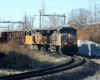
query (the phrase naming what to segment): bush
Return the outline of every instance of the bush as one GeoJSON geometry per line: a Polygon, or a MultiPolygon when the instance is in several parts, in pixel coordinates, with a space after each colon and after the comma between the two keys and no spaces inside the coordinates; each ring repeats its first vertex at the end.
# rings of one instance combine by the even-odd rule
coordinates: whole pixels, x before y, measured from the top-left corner
{"type": "Polygon", "coordinates": [[[0,52],[0,59],[7,56],[6,55],[6,54],[2,52],[0,52]]]}
{"type": "Polygon", "coordinates": [[[36,59],[31,58],[31,57],[26,54],[23,54],[19,52],[14,51],[10,51],[6,57],[1,59],[1,62],[0,63],[1,67],[5,68],[18,69],[35,69],[36,67],[39,68],[45,66],[42,62],[42,65],[41,62],[36,60],[36,59]]]}
{"type": "Polygon", "coordinates": [[[43,54],[42,55],[40,51],[37,55],[37,52],[32,51],[27,48],[26,48],[22,45],[17,45],[12,41],[8,42],[10,43],[0,43],[0,53],[1,51],[0,56],[0,67],[4,68],[19,69],[37,69],[44,68],[50,66],[54,64],[55,59],[50,57],[48,54],[48,56],[43,54]]]}

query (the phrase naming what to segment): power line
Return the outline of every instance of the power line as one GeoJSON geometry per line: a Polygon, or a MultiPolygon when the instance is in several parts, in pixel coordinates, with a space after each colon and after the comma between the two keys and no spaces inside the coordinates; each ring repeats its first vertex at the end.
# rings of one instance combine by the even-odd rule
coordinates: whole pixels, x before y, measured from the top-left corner
{"type": "MultiPolygon", "coordinates": [[[[15,12],[20,13],[25,13],[26,11],[0,11],[0,13],[5,13],[3,12],[12,13],[10,12],[17,13],[15,12]]],[[[33,13],[37,11],[27,11],[28,14],[29,13],[33,13]]]]}
{"type": "Polygon", "coordinates": [[[22,22],[20,21],[16,22],[6,21],[0,21],[0,23],[24,23],[26,22],[22,22]]]}
{"type": "Polygon", "coordinates": [[[38,6],[14,6],[4,5],[0,5],[0,7],[40,7],[38,6]]]}
{"type": "Polygon", "coordinates": [[[64,12],[64,15],[42,15],[41,13],[41,9],[39,13],[40,13],[40,30],[41,28],[41,16],[55,16],[60,17],[64,17],[64,26],[65,24],[65,19],[67,16],[66,17],[64,12]]]}
{"type": "Polygon", "coordinates": [[[66,5],[53,7],[47,8],[50,9],[54,9],[57,8],[55,9],[59,8],[57,9],[61,8],[71,6],[78,4],[80,4],[81,0],[75,3],[66,5]]]}
{"type": "Polygon", "coordinates": [[[0,26],[0,28],[8,28],[8,32],[9,30],[9,24],[8,27],[6,27],[0,26]]]}

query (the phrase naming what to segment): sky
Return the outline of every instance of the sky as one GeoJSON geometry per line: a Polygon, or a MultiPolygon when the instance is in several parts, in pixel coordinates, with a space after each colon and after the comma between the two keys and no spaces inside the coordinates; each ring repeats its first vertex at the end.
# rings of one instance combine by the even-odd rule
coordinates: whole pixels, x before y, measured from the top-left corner
{"type": "MultiPolygon", "coordinates": [[[[83,8],[89,9],[90,3],[93,6],[95,2],[95,0],[0,0],[0,21],[23,21],[23,16],[24,18],[25,14],[30,16],[37,15],[35,18],[35,26],[38,27],[39,27],[39,10],[43,9],[42,8],[42,3],[44,3],[44,7],[45,11],[44,9],[45,14],[56,14],[63,15],[65,13],[67,17],[68,15],[68,14],[72,9],[76,9],[83,8]]],[[[96,0],[97,5],[100,5],[100,0],[96,0]]],[[[6,26],[10,24],[8,24],[0,24],[0,26],[6,26]]]]}

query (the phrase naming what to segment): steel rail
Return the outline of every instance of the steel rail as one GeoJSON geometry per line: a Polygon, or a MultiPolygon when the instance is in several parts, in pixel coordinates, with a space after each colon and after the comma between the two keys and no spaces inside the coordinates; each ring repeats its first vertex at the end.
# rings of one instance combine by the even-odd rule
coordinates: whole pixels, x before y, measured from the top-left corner
{"type": "MultiPolygon", "coordinates": [[[[72,64],[71,64],[61,67],[55,69],[42,72],[36,73],[38,74],[30,75],[31,78],[31,76],[34,77],[42,76],[55,73],[62,71],[68,70],[79,66],[83,64],[84,62],[85,64],[85,59],[81,58],[83,57],[75,56],[76,57],[81,61],[76,64],[73,63],[74,61],[73,57],[72,60],[72,64]],[[74,64],[74,65],[73,66],[73,64],[74,64]]],[[[76,60],[75,62],[77,62],[76,60]]]]}
{"type": "Polygon", "coordinates": [[[27,78],[41,76],[46,75],[59,72],[61,71],[68,70],[72,68],[76,67],[84,63],[86,61],[81,57],[77,56],[73,56],[75,57],[69,59],[72,59],[68,62],[58,66],[55,66],[48,68],[40,70],[33,71],[29,72],[21,73],[22,74],[9,75],[5,76],[1,76],[0,79],[9,80],[14,79],[18,80],[19,79],[26,79],[27,78]],[[76,63],[75,58],[79,59],[80,61],[76,64],[74,64],[75,61],[76,63]]]}
{"type": "MultiPolygon", "coordinates": [[[[16,79],[16,76],[18,79],[18,77],[22,78],[20,77],[25,76],[31,74],[32,74],[36,73],[34,74],[41,72],[47,71],[48,70],[57,68],[61,67],[65,65],[67,65],[71,63],[72,63],[72,58],[69,56],[65,56],[67,57],[68,57],[69,61],[57,66],[53,66],[48,68],[44,68],[39,70],[32,71],[23,73],[10,75],[2,76],[1,75],[0,80],[3,79],[5,80],[16,79]]],[[[66,55],[62,55],[64,56],[66,55]]]]}

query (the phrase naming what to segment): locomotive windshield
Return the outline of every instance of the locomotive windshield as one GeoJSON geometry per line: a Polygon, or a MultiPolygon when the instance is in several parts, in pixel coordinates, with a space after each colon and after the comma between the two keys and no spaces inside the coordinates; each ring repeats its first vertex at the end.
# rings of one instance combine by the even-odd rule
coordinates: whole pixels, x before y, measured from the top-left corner
{"type": "Polygon", "coordinates": [[[57,32],[62,33],[71,33],[76,35],[76,32],[77,30],[71,27],[64,27],[62,28],[57,30],[57,32]]]}
{"type": "Polygon", "coordinates": [[[69,33],[76,34],[76,31],[73,31],[61,30],[60,33],[69,33]]]}

